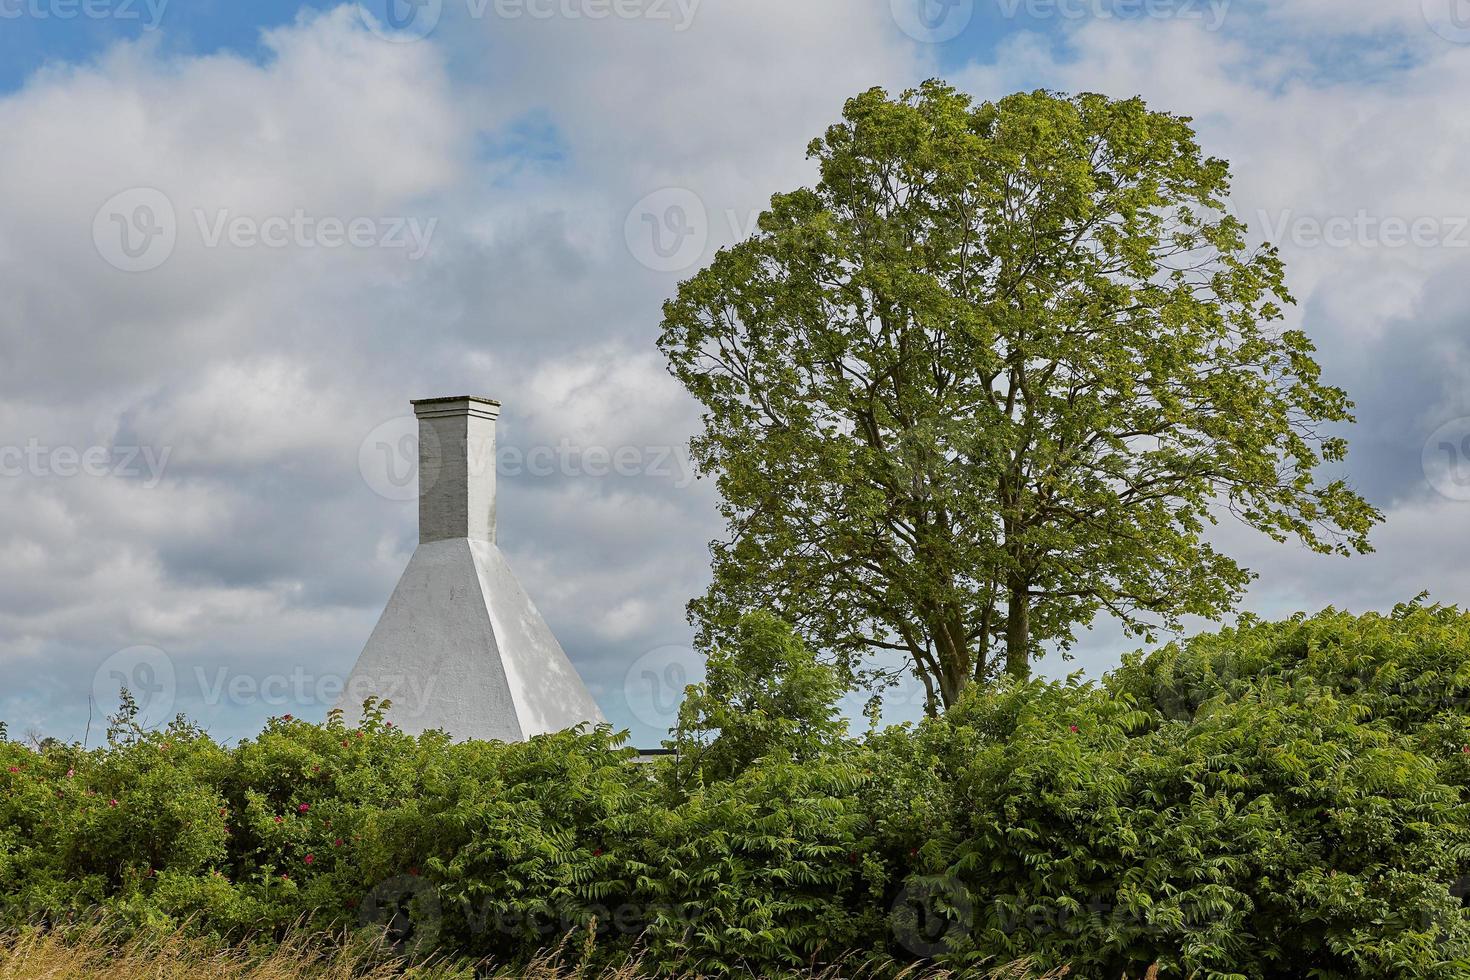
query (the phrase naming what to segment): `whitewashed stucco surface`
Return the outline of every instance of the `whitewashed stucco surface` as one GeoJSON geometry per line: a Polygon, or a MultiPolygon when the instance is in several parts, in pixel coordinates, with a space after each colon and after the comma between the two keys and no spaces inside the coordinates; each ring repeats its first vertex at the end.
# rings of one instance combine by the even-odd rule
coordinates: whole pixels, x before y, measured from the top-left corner
{"type": "Polygon", "coordinates": [[[586,722],[603,723],[604,715],[494,543],[462,538],[427,542],[418,546],[350,677],[339,705],[351,720],[359,717],[362,701],[370,695],[393,700],[386,718],[411,734],[440,729],[459,739],[516,741],[586,722]]]}

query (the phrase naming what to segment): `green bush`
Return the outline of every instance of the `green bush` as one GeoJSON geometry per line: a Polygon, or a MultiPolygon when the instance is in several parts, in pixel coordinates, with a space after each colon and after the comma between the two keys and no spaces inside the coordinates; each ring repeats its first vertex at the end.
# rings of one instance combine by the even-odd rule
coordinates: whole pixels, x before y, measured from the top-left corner
{"type": "MultiPolygon", "coordinates": [[[[947,876],[967,903],[944,960],[957,964],[1027,955],[1046,966],[1066,964],[1086,976],[1138,975],[1155,962],[1165,977],[1463,977],[1470,968],[1470,927],[1460,903],[1470,872],[1470,818],[1465,787],[1470,770],[1470,617],[1454,609],[1408,605],[1387,616],[1354,617],[1331,611],[1278,624],[1256,622],[1128,660],[1102,686],[1039,683],[975,692],[944,718],[921,725],[911,739],[886,739],[888,801],[909,795],[923,811],[907,828],[931,858],[923,872],[947,876]],[[925,823],[944,832],[924,835],[925,823]]],[[[904,826],[904,816],[889,802],[888,826],[904,826]]]]}
{"type": "Polygon", "coordinates": [[[1254,622],[1130,659],[1102,684],[1029,682],[973,691],[945,717],[850,738],[831,708],[839,687],[777,621],[754,616],[713,659],[709,683],[691,690],[676,738],[680,757],[645,765],[609,730],[562,732],[522,744],[452,743],[442,735],[405,736],[372,704],[361,726],[275,718],[256,739],[225,749],[182,720],[157,733],[139,730],[126,707],[102,749],[0,743],[0,908],[5,924],[60,922],[104,912],[141,930],[189,927],[227,937],[283,935],[294,925],[385,928],[405,948],[521,961],[575,933],[568,956],[608,959],[638,947],[662,968],[769,975],[871,954],[901,964],[929,956],[964,973],[1024,958],[1087,978],[1139,976],[1156,963],[1161,977],[1462,977],[1470,974],[1470,916],[1460,900],[1470,879],[1470,615],[1413,603],[1385,616],[1326,613],[1279,623],[1254,622]]]}

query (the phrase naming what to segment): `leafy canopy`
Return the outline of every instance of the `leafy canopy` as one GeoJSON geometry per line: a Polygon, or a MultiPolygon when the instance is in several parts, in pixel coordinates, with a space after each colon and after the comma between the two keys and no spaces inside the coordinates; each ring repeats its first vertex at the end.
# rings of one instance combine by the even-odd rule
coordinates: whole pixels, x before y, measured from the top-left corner
{"type": "Polygon", "coordinates": [[[837,705],[844,688],[833,670],[818,661],[786,624],[767,613],[750,613],[741,619],[730,642],[709,652],[704,683],[690,686],[681,705],[675,742],[684,766],[696,768],[708,779],[732,779],[756,760],[777,753],[796,760],[810,758],[829,748],[847,732],[837,705]]]}
{"type": "Polygon", "coordinates": [[[673,372],[706,407],[705,429],[692,446],[701,472],[718,477],[729,538],[713,543],[714,584],[690,609],[708,641],[730,633],[745,610],[771,609],[858,680],[882,687],[895,656],[927,686],[931,711],[954,703],[967,684],[1008,672],[1023,677],[1045,642],[1065,647],[1101,612],[1117,617],[1134,636],[1177,625],[1184,614],[1218,617],[1238,600],[1252,573],[1207,543],[1206,528],[1226,512],[1280,541],[1295,537],[1317,552],[1365,552],[1378,512],[1342,482],[1317,480],[1319,464],[1343,460],[1347,445],[1326,426],[1352,420],[1346,393],[1322,383],[1307,336],[1278,326],[1289,297],[1275,249],[1247,247],[1245,226],[1227,212],[1228,164],[1202,154],[1189,119],[1148,110],[1141,100],[1032,92],[982,104],[935,80],[894,99],[876,88],[848,102],[843,120],[809,147],[821,170],[817,186],[774,196],[753,237],[722,252],[666,304],[660,344],[673,372]]]}

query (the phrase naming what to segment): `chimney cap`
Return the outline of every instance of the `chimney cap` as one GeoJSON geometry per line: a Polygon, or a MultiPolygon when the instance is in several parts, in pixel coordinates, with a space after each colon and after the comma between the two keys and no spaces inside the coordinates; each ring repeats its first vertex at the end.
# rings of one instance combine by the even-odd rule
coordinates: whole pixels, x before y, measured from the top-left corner
{"type": "Polygon", "coordinates": [[[494,420],[498,417],[501,406],[500,402],[492,399],[476,396],[450,396],[413,400],[411,404],[415,410],[415,414],[421,418],[449,417],[470,415],[494,420]]]}
{"type": "Polygon", "coordinates": [[[410,403],[415,406],[427,404],[457,402],[470,402],[491,405],[499,407],[501,403],[496,400],[479,396],[466,395],[464,396],[447,396],[413,400],[410,403]]]}

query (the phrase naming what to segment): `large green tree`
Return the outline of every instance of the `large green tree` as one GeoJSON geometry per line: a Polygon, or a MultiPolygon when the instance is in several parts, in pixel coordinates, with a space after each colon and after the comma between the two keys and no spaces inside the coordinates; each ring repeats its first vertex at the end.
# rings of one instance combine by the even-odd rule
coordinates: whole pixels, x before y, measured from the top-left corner
{"type": "Polygon", "coordinates": [[[1218,618],[1238,600],[1252,573],[1207,543],[1207,528],[1226,512],[1280,541],[1295,537],[1316,552],[1364,552],[1378,512],[1342,482],[1317,479],[1319,465],[1343,459],[1347,446],[1324,427],[1352,420],[1345,392],[1322,383],[1308,337],[1278,324],[1290,299],[1276,250],[1247,245],[1247,228],[1227,210],[1228,164],[1202,154],[1189,118],[1148,110],[1142,101],[1036,92],[980,104],[937,80],[894,99],[876,88],[848,102],[842,121],[810,145],[821,174],[817,186],[775,196],[751,238],[723,251],[666,305],[660,345],[678,376],[708,410],[693,453],[703,473],[717,475],[730,537],[713,543],[714,584],[690,609],[710,642],[729,632],[747,609],[772,609],[867,684],[893,679],[880,665],[899,660],[926,684],[930,711],[953,704],[967,684],[1006,672],[1023,677],[1046,643],[1068,647],[1077,629],[1105,612],[1142,637],[1189,614],[1218,618]]]}

